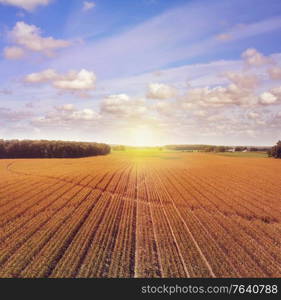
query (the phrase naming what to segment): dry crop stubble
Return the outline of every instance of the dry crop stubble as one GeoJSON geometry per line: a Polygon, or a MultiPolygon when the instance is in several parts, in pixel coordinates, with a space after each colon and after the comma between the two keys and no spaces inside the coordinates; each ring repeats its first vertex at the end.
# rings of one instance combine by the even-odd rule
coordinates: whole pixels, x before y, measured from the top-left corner
{"type": "Polygon", "coordinates": [[[281,161],[263,158],[231,157],[199,153],[163,152],[159,151],[149,152],[120,151],[106,156],[72,159],[14,159],[0,160],[0,277],[281,277],[281,161]]]}

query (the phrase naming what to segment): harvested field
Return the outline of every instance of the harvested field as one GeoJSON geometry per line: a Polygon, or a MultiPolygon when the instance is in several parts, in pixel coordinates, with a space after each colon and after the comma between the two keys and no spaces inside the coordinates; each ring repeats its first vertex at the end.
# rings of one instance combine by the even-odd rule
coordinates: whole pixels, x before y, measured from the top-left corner
{"type": "Polygon", "coordinates": [[[14,159],[0,160],[0,277],[271,277],[281,277],[281,161],[267,158],[231,157],[199,153],[161,152],[145,153],[124,151],[106,156],[76,159],[14,159]]]}

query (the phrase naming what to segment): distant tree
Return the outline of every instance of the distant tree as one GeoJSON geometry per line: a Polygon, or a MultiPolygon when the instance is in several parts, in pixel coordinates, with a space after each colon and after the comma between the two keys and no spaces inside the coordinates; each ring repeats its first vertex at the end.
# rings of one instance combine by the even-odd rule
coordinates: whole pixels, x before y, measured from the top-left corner
{"type": "Polygon", "coordinates": [[[208,147],[207,147],[203,150],[206,152],[214,152],[215,148],[214,146],[210,146],[208,147]]]}
{"type": "Polygon", "coordinates": [[[238,146],[236,148],[235,146],[235,151],[239,152],[243,151],[243,148],[238,146]]]}
{"type": "Polygon", "coordinates": [[[276,145],[271,148],[272,149],[268,151],[268,156],[276,158],[281,158],[281,140],[279,141],[278,141],[276,145]]]}
{"type": "Polygon", "coordinates": [[[0,157],[6,156],[5,155],[5,144],[4,140],[0,140],[0,157]]]}
{"type": "Polygon", "coordinates": [[[187,151],[187,150],[192,151],[196,150],[199,151],[205,151],[207,147],[211,146],[213,145],[194,144],[196,145],[189,144],[185,144],[183,145],[168,145],[164,146],[164,148],[170,150],[187,151]]]}
{"type": "Polygon", "coordinates": [[[10,140],[8,141],[0,140],[0,158],[70,158],[90,156],[101,155],[105,155],[110,153],[111,149],[109,145],[98,143],[77,142],[55,141],[40,140],[40,141],[25,140],[21,141],[17,140],[10,140]]]}
{"type": "Polygon", "coordinates": [[[127,148],[123,145],[113,145],[115,146],[111,146],[112,150],[117,151],[125,151],[126,149],[127,148]]]}
{"type": "Polygon", "coordinates": [[[267,151],[268,157],[272,157],[272,149],[271,149],[267,151]]]}
{"type": "Polygon", "coordinates": [[[225,152],[226,151],[226,147],[222,146],[217,146],[219,147],[216,147],[215,151],[218,152],[225,152]]]}

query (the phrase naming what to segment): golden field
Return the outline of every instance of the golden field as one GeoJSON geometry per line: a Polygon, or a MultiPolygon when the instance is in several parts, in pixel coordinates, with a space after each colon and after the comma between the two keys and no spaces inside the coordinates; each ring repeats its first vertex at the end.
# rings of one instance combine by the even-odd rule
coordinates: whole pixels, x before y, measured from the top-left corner
{"type": "Polygon", "coordinates": [[[271,277],[281,277],[281,160],[253,157],[230,157],[211,154],[156,151],[121,151],[104,156],[76,159],[14,159],[0,160],[0,277],[271,277]]]}

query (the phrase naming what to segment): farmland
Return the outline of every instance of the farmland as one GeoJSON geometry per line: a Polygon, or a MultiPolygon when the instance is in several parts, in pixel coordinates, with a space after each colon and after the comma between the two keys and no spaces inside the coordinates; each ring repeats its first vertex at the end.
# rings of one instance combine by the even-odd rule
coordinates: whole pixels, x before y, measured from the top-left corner
{"type": "Polygon", "coordinates": [[[0,277],[186,277],[281,277],[281,161],[256,157],[232,157],[200,153],[193,153],[150,151],[121,151],[105,156],[71,159],[4,159],[0,161],[0,277]]]}
{"type": "Polygon", "coordinates": [[[257,158],[267,158],[268,156],[269,155],[265,152],[223,152],[221,153],[214,153],[214,155],[219,155],[231,157],[240,157],[257,158]]]}

